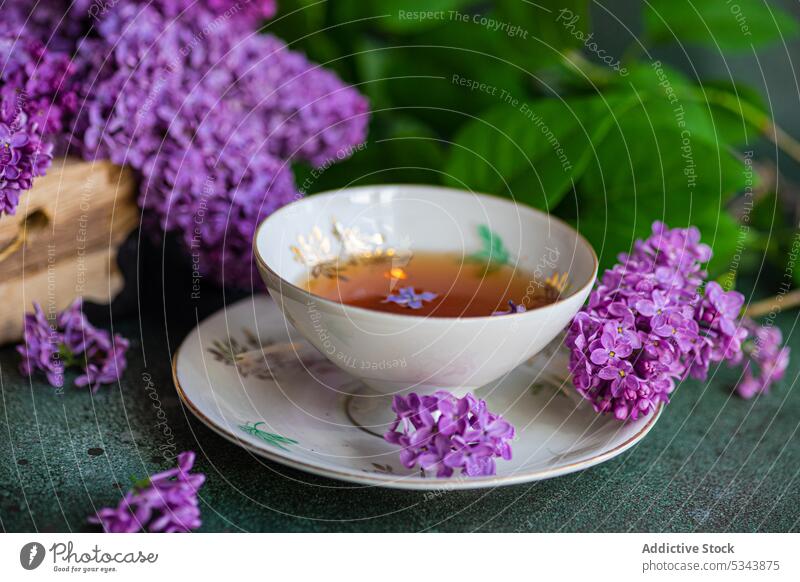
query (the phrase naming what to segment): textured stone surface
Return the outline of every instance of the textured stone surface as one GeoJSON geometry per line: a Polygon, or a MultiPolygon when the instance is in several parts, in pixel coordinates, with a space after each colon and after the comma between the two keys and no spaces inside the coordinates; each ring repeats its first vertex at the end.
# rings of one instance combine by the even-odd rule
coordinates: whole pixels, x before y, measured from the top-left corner
{"type": "MultiPolygon", "coordinates": [[[[115,329],[131,339],[130,366],[119,386],[107,387],[95,395],[68,385],[60,396],[38,377],[31,382],[17,373],[17,355],[11,346],[0,351],[0,527],[7,531],[89,531],[84,519],[95,508],[116,503],[132,477],[166,468],[164,453],[170,454],[169,426],[177,451],[192,449],[198,452],[197,468],[208,475],[202,495],[203,531],[779,531],[800,530],[800,395],[792,384],[800,366],[800,357],[793,361],[786,378],[770,395],[748,402],[729,394],[736,371],[719,369],[707,385],[691,382],[682,385],[654,430],[641,444],[618,458],[590,470],[544,482],[482,491],[429,493],[396,491],[357,486],[316,477],[257,458],[215,435],[182,407],[171,383],[170,354],[195,322],[236,297],[223,298],[220,291],[204,290],[204,301],[190,302],[173,279],[188,280],[187,273],[167,271],[168,305],[162,306],[161,286],[144,291],[142,321],[129,309],[127,316],[113,319],[115,329]]],[[[795,325],[796,313],[783,314],[778,321],[786,334],[795,325]]],[[[800,354],[800,342],[791,339],[796,354],[800,354]]]]}

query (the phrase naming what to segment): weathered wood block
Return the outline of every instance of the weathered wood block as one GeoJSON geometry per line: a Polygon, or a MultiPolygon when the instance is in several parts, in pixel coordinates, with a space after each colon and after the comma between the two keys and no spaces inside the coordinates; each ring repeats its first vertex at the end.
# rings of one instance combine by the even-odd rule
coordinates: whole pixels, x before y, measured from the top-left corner
{"type": "Polygon", "coordinates": [[[0,217],[0,300],[4,308],[0,311],[0,344],[21,339],[23,313],[31,309],[32,302],[38,301],[49,315],[66,307],[78,296],[100,303],[110,303],[121,289],[123,281],[116,262],[117,250],[124,239],[138,225],[139,215],[135,199],[136,181],[132,171],[104,161],[88,162],[72,159],[61,159],[54,162],[46,176],[37,179],[33,188],[22,196],[15,215],[0,217]]]}

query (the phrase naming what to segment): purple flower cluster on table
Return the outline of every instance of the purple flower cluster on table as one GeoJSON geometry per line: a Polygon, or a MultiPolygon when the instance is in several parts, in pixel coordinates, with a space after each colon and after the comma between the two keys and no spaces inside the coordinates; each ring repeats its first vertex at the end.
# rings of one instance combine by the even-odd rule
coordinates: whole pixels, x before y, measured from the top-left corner
{"type": "Polygon", "coordinates": [[[101,385],[116,382],[126,368],[125,353],[130,343],[117,333],[112,337],[110,333],[92,326],[82,311],[82,303],[79,298],[69,308],[49,319],[39,304],[34,302],[34,311],[24,316],[23,343],[16,348],[22,357],[20,368],[22,375],[31,376],[37,371],[42,371],[51,385],[57,387],[63,386],[66,367],[77,366],[83,371],[75,380],[76,386],[86,386],[95,392],[101,385]]]}
{"type": "MultiPolygon", "coordinates": [[[[648,240],[636,241],[632,253],[620,255],[620,262],[604,274],[597,288],[591,293],[588,304],[574,319],[568,331],[566,343],[570,351],[569,368],[577,391],[591,401],[596,411],[613,414],[619,420],[633,420],[652,411],[660,402],[667,402],[677,382],[689,376],[704,380],[711,364],[723,362],[738,364],[743,360],[743,343],[748,336],[748,328],[738,319],[745,298],[737,291],[724,291],[717,282],[705,282],[707,275],[702,266],[712,257],[711,249],[700,241],[700,233],[696,228],[672,229],[657,221],[648,240]]],[[[777,350],[774,333],[762,358],[780,359],[784,369],[789,349],[777,350]]],[[[759,382],[777,379],[776,367],[767,365],[767,372],[759,377],[759,382]]],[[[754,379],[744,391],[752,390],[754,379]]]]}
{"type": "Polygon", "coordinates": [[[186,532],[199,528],[202,523],[197,495],[205,480],[205,475],[201,473],[190,473],[195,461],[195,452],[187,451],[177,456],[178,466],[151,476],[128,491],[116,507],[103,508],[88,519],[90,523],[101,525],[105,533],[167,532],[165,533],[186,532]]]}
{"type": "Polygon", "coordinates": [[[404,466],[412,468],[418,465],[425,471],[436,471],[436,477],[451,477],[456,469],[468,476],[485,476],[494,475],[496,471],[495,458],[512,459],[510,442],[515,433],[514,427],[500,416],[488,411],[485,401],[477,399],[470,394],[460,399],[445,391],[439,391],[434,394],[422,396],[412,393],[405,397],[396,395],[391,406],[397,417],[384,437],[387,442],[401,446],[400,459],[404,466]]]}
{"type": "Polygon", "coordinates": [[[737,387],[737,393],[744,398],[748,399],[767,391],[772,383],[782,378],[789,363],[790,349],[782,345],[783,339],[781,331],[774,327],[760,326],[750,318],[743,318],[742,323],[750,334],[748,340],[743,343],[744,351],[749,357],[744,366],[744,377],[737,387]]]}
{"type": "Polygon", "coordinates": [[[413,287],[404,287],[399,289],[397,294],[390,294],[381,302],[386,303],[394,303],[402,307],[413,309],[422,309],[423,303],[432,301],[438,297],[438,294],[431,292],[423,292],[417,293],[413,287]]]}

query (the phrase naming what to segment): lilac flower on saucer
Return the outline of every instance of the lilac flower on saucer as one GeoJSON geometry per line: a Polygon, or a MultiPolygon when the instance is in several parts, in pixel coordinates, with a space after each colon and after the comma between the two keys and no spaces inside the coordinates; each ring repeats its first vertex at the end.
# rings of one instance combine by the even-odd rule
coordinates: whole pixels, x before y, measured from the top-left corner
{"type": "Polygon", "coordinates": [[[521,304],[516,304],[513,300],[508,301],[509,310],[497,311],[493,312],[491,316],[507,315],[526,312],[525,306],[521,304]]]}
{"type": "Polygon", "coordinates": [[[398,294],[389,294],[383,303],[394,303],[400,306],[415,309],[419,309],[423,307],[423,302],[428,302],[437,298],[438,294],[431,292],[426,292],[416,293],[413,287],[404,287],[399,289],[398,294]]]}
{"type": "Polygon", "coordinates": [[[485,402],[469,394],[462,398],[458,398],[446,391],[439,391],[434,394],[422,396],[412,393],[405,397],[396,395],[391,406],[397,417],[384,437],[387,442],[401,446],[400,459],[405,467],[412,468],[418,464],[424,470],[436,470],[436,477],[451,477],[456,469],[460,469],[462,474],[469,476],[490,476],[496,473],[495,458],[511,459],[511,442],[515,433],[514,427],[500,416],[489,412],[485,402]]]}
{"type": "Polygon", "coordinates": [[[177,456],[178,466],[154,475],[136,484],[126,494],[116,507],[104,507],[88,519],[89,523],[100,524],[106,533],[135,533],[143,530],[150,532],[188,532],[201,526],[200,512],[197,493],[205,481],[205,475],[201,473],[189,473],[194,464],[195,452],[187,451],[177,456]]]}

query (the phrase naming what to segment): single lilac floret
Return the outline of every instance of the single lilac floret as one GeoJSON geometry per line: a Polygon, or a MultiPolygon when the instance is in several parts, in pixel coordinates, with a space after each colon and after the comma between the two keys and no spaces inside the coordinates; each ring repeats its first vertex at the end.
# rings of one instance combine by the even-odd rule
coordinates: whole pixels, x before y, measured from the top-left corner
{"type": "Polygon", "coordinates": [[[492,313],[492,316],[507,315],[526,312],[525,306],[521,304],[516,304],[513,300],[509,300],[508,303],[509,309],[500,311],[496,311],[492,313]]]}
{"type": "Polygon", "coordinates": [[[399,289],[398,294],[389,294],[381,303],[394,303],[400,306],[413,309],[419,309],[423,307],[423,303],[432,301],[438,297],[438,294],[431,292],[426,292],[416,293],[413,287],[404,287],[399,289]]]}
{"type": "Polygon", "coordinates": [[[195,460],[195,452],[187,451],[177,456],[178,466],[154,475],[136,484],[126,494],[116,507],[104,507],[88,518],[89,523],[100,525],[106,533],[166,532],[188,532],[198,528],[202,524],[197,494],[206,479],[203,473],[190,473],[195,460]]]}
{"type": "Polygon", "coordinates": [[[515,433],[514,427],[500,416],[489,412],[485,402],[469,394],[461,399],[445,391],[439,391],[434,394],[422,396],[412,393],[405,397],[396,395],[391,406],[397,417],[384,437],[387,442],[401,446],[400,459],[405,467],[412,468],[418,465],[425,471],[435,471],[437,477],[451,477],[457,468],[466,476],[487,476],[496,474],[495,458],[511,459],[512,453],[510,443],[515,433]]]}

